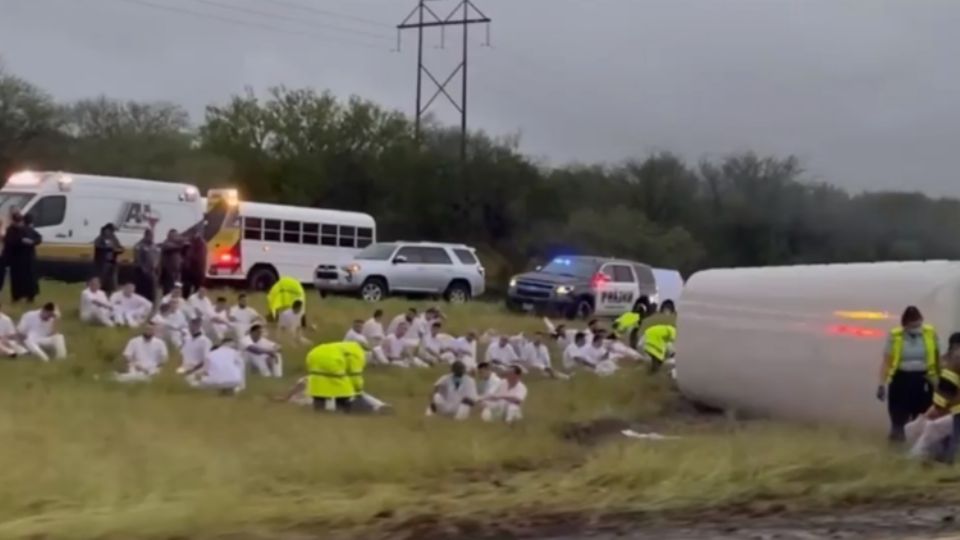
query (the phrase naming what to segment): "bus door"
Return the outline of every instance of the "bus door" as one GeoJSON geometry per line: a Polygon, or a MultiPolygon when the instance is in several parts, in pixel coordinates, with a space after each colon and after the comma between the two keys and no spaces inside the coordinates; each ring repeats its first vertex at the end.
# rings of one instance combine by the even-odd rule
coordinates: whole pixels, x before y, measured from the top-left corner
{"type": "Polygon", "coordinates": [[[208,191],[204,230],[204,238],[207,243],[208,261],[208,275],[213,278],[244,277],[242,268],[241,249],[241,217],[239,211],[239,199],[236,189],[212,189],[208,191]]]}

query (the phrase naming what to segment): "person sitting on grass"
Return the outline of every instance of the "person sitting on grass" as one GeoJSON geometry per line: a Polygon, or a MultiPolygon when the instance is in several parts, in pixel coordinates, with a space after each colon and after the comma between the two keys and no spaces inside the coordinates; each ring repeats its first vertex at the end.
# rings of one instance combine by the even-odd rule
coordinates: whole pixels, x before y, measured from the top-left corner
{"type": "Polygon", "coordinates": [[[238,351],[234,346],[233,338],[227,337],[214,349],[208,353],[201,368],[188,375],[187,383],[194,388],[215,390],[222,395],[233,395],[242,391],[245,387],[245,368],[243,359],[238,351]]]}
{"type": "Polygon", "coordinates": [[[510,336],[505,335],[501,335],[487,345],[484,361],[499,369],[503,369],[518,362],[519,358],[514,347],[510,341],[510,336]]]}
{"type": "MultiPolygon", "coordinates": [[[[368,362],[373,364],[386,365],[389,363],[380,345],[381,340],[375,337],[368,337],[365,332],[367,325],[363,320],[356,319],[345,335],[343,341],[348,342],[353,342],[359,344],[366,352],[368,362]]],[[[382,313],[378,309],[377,313],[382,313]]]]}
{"type": "Polygon", "coordinates": [[[113,308],[114,321],[117,325],[134,328],[138,327],[147,321],[153,309],[153,305],[151,301],[140,295],[135,292],[135,287],[133,283],[126,283],[121,286],[121,289],[113,293],[110,298],[110,302],[113,308]]]}
{"type": "Polygon", "coordinates": [[[213,348],[213,343],[210,338],[203,333],[203,321],[199,318],[195,318],[189,322],[189,334],[186,338],[181,350],[182,363],[177,372],[184,375],[188,375],[194,373],[202,368],[208,354],[213,348]]]}
{"type": "Polygon", "coordinates": [[[521,380],[523,372],[522,367],[514,365],[507,369],[505,377],[491,394],[481,398],[479,402],[482,409],[481,417],[485,422],[500,421],[512,423],[522,419],[522,408],[527,396],[527,388],[521,380]]]}
{"type": "Polygon", "coordinates": [[[476,380],[477,392],[480,399],[491,396],[496,392],[502,380],[494,371],[489,363],[485,362],[480,362],[477,366],[476,372],[477,372],[476,380]]]}
{"type": "Polygon", "coordinates": [[[126,364],[126,371],[114,374],[114,380],[118,382],[148,382],[160,371],[160,367],[168,360],[168,350],[165,343],[155,335],[156,330],[153,324],[146,324],[142,330],[142,334],[129,340],[123,352],[123,357],[126,364]]]}
{"type": "Polygon", "coordinates": [[[464,420],[468,418],[471,410],[476,404],[478,400],[477,389],[474,379],[466,373],[466,368],[462,362],[456,361],[451,365],[450,373],[439,378],[434,385],[429,405],[426,411],[427,416],[439,415],[451,417],[457,420],[464,420]]]}
{"type": "Polygon", "coordinates": [[[291,307],[284,310],[279,314],[277,323],[280,331],[295,338],[301,344],[308,345],[312,343],[304,335],[304,329],[316,330],[313,326],[308,324],[304,310],[304,303],[300,300],[295,300],[291,307]]]}
{"type": "Polygon", "coordinates": [[[173,347],[179,349],[184,345],[188,331],[188,323],[183,311],[179,309],[178,304],[179,300],[174,298],[169,302],[165,302],[160,305],[159,312],[150,319],[150,323],[157,327],[158,335],[173,347]]]}
{"type": "Polygon", "coordinates": [[[250,329],[249,335],[240,340],[240,349],[247,364],[255,371],[264,377],[282,377],[283,369],[283,359],[280,353],[281,346],[263,336],[263,327],[255,323],[250,329]]]}
{"type": "Polygon", "coordinates": [[[23,340],[25,348],[46,363],[50,360],[48,352],[53,353],[55,359],[61,360],[66,358],[67,352],[65,337],[58,330],[57,326],[60,315],[57,307],[53,302],[48,302],[40,309],[32,310],[23,314],[19,322],[17,329],[23,340]]]}
{"type": "Polygon", "coordinates": [[[544,332],[536,332],[533,339],[525,342],[522,348],[520,358],[520,363],[529,370],[537,370],[552,378],[565,380],[570,378],[569,374],[562,373],[553,369],[549,349],[546,344],[546,336],[544,332]]]}
{"type": "Polygon", "coordinates": [[[28,354],[28,350],[23,345],[20,336],[12,319],[0,309],[0,355],[13,358],[28,354]]]}
{"type": "Polygon", "coordinates": [[[382,348],[385,355],[391,366],[402,367],[406,368],[411,367],[430,367],[427,363],[418,358],[415,354],[416,348],[415,344],[412,345],[406,338],[409,332],[409,328],[406,322],[402,322],[395,328],[394,332],[386,337],[383,342],[382,348]]]}
{"type": "Polygon", "coordinates": [[[109,301],[106,294],[101,288],[100,279],[97,277],[93,277],[88,280],[86,288],[81,292],[79,313],[81,322],[101,326],[114,327],[113,312],[113,307],[109,301]]]}
{"type": "Polygon", "coordinates": [[[265,319],[253,308],[247,304],[247,295],[241,292],[237,298],[237,304],[229,309],[228,319],[234,323],[235,338],[239,339],[246,335],[253,324],[261,324],[265,323],[265,319]]]}

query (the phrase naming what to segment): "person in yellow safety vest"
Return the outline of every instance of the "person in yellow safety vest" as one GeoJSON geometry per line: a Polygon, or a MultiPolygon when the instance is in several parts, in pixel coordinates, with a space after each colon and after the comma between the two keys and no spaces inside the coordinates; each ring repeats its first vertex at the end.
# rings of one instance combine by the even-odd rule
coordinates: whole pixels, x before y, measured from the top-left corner
{"type": "Polygon", "coordinates": [[[632,311],[624,313],[614,321],[613,329],[616,333],[629,336],[628,341],[631,348],[636,348],[639,336],[640,329],[645,318],[651,312],[651,308],[648,297],[643,296],[635,305],[632,311]]]}
{"type": "Polygon", "coordinates": [[[350,353],[345,354],[345,349],[342,342],[317,345],[306,355],[307,384],[306,393],[312,401],[315,410],[340,411],[348,412],[353,398],[358,393],[355,389],[349,366],[350,353]]]}
{"type": "Polygon", "coordinates": [[[901,325],[890,332],[884,354],[876,398],[881,401],[887,401],[890,424],[889,440],[899,442],[905,440],[904,426],[926,412],[931,407],[933,390],[939,373],[939,353],[937,333],[933,326],[925,323],[920,310],[914,306],[908,306],[901,315],[901,325]]]}
{"type": "Polygon", "coordinates": [[[267,299],[270,319],[275,321],[280,313],[284,310],[292,307],[295,301],[300,300],[305,308],[306,296],[302,284],[297,280],[291,277],[283,276],[272,286],[267,295],[267,299]]]}
{"type": "Polygon", "coordinates": [[[939,447],[932,457],[938,461],[949,464],[954,464],[960,444],[960,333],[955,333],[950,336],[948,343],[948,352],[942,359],[943,364],[932,400],[933,404],[926,414],[926,418],[931,422],[947,421],[952,424],[951,432],[939,447]],[[950,416],[951,420],[947,420],[943,416],[950,416]]]}
{"type": "Polygon", "coordinates": [[[644,352],[650,359],[650,373],[656,373],[667,359],[670,345],[676,341],[676,329],[673,325],[667,324],[660,324],[658,325],[653,325],[645,329],[644,334],[644,352]]]}

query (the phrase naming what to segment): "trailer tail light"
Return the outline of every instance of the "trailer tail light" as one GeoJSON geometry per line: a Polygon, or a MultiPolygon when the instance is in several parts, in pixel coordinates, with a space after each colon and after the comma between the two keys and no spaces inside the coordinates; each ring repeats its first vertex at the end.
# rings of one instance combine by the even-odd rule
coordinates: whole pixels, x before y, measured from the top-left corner
{"type": "Polygon", "coordinates": [[[859,326],[843,325],[832,325],[827,328],[827,333],[832,335],[841,336],[853,337],[865,339],[873,339],[882,338],[886,335],[885,331],[879,329],[859,326]]]}

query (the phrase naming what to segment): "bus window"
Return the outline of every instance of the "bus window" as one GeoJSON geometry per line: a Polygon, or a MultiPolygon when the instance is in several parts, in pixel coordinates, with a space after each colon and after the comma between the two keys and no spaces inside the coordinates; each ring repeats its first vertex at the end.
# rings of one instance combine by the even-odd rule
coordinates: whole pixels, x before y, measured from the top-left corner
{"type": "Polygon", "coordinates": [[[319,245],[319,224],[313,223],[303,223],[303,230],[302,243],[310,245],[319,245]]]}
{"type": "Polygon", "coordinates": [[[351,248],[355,247],[356,228],[351,226],[339,226],[339,232],[338,247],[344,247],[351,248]]]}
{"type": "Polygon", "coordinates": [[[244,219],[244,239],[249,240],[256,240],[258,241],[262,239],[263,225],[263,220],[260,218],[248,217],[244,219]]]}
{"type": "Polygon", "coordinates": [[[270,241],[279,242],[281,239],[281,221],[276,219],[266,219],[264,222],[264,230],[263,241],[270,241]]]}
{"type": "Polygon", "coordinates": [[[337,225],[331,225],[325,224],[321,226],[321,244],[325,246],[337,246],[337,225]]]}
{"type": "Polygon", "coordinates": [[[373,242],[373,230],[374,229],[370,228],[361,227],[357,229],[357,247],[365,248],[373,242]]]}
{"type": "Polygon", "coordinates": [[[283,243],[300,243],[300,235],[301,223],[296,221],[283,221],[283,243]]]}

